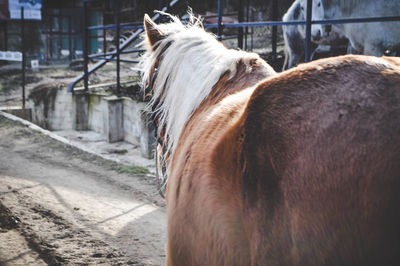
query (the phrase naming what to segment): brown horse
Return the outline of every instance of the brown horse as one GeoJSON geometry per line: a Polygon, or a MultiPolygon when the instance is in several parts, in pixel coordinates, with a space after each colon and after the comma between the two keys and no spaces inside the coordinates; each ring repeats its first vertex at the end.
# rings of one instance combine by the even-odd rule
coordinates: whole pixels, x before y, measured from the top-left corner
{"type": "Polygon", "coordinates": [[[195,20],[185,26],[176,18],[171,17],[171,23],[156,25],[146,16],[144,22],[147,34],[147,52],[142,60],[144,84],[152,95],[151,103],[162,139],[164,155],[168,154],[167,167],[168,182],[166,194],[168,221],[167,265],[400,265],[400,60],[396,58],[381,58],[362,56],[345,56],[315,61],[278,74],[256,54],[227,49],[202,29],[201,23],[195,20]]]}

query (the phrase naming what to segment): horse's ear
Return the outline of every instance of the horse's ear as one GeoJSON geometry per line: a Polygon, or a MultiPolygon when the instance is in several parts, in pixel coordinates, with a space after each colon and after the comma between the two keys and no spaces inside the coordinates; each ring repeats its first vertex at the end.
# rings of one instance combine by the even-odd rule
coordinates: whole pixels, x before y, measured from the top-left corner
{"type": "Polygon", "coordinates": [[[165,35],[157,26],[146,13],[144,16],[144,26],[146,33],[148,41],[151,47],[155,47],[154,46],[156,43],[166,37],[165,36],[165,35]]]}

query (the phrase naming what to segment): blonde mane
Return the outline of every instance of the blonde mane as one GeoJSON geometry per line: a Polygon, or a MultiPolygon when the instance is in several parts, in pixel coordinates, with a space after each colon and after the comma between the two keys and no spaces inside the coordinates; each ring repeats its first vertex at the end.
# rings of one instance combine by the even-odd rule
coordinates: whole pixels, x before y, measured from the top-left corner
{"type": "Polygon", "coordinates": [[[165,128],[165,136],[167,136],[168,152],[173,153],[185,124],[200,104],[210,93],[213,87],[225,73],[230,72],[230,78],[234,77],[237,71],[237,61],[242,60],[250,68],[250,59],[259,58],[257,54],[224,48],[222,43],[218,42],[212,34],[205,32],[200,21],[191,15],[190,23],[184,25],[178,18],[170,16],[172,22],[164,24],[157,25],[157,29],[166,36],[152,47],[145,40],[147,51],[143,56],[140,63],[142,70],[142,85],[148,84],[151,80],[150,76],[155,64],[158,64],[158,71],[152,87],[153,91],[152,99],[149,105],[153,106],[157,101],[157,108],[152,111],[159,115],[159,131],[165,128]]]}

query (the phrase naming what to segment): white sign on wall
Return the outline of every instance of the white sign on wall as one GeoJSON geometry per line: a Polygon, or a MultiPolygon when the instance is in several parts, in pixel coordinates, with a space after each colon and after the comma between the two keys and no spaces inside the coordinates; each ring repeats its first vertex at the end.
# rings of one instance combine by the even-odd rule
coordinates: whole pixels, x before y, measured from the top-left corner
{"type": "Polygon", "coordinates": [[[21,52],[7,51],[0,51],[0,60],[13,61],[17,61],[21,62],[22,60],[22,54],[21,52]]]}
{"type": "Polygon", "coordinates": [[[36,60],[31,60],[31,67],[34,72],[37,72],[39,69],[39,60],[35,59],[36,60]]]}
{"type": "Polygon", "coordinates": [[[41,16],[42,0],[9,0],[10,19],[21,19],[21,7],[24,7],[24,19],[33,20],[41,20],[41,16]]]}

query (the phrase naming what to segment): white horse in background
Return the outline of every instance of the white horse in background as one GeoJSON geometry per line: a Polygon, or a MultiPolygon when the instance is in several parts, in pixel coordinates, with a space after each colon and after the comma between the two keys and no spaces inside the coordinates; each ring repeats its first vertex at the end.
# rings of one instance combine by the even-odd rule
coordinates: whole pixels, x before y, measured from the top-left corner
{"type": "MultiPolygon", "coordinates": [[[[322,20],[324,15],[324,9],[321,3],[321,0],[314,0],[312,6],[312,20],[322,20]]],[[[312,24],[311,27],[311,37],[312,41],[316,42],[320,41],[323,36],[324,32],[326,32],[324,29],[324,25],[318,24],[312,24]]],[[[307,0],[298,0],[303,18],[303,20],[305,20],[307,16],[307,0]]]]}
{"type": "MultiPolygon", "coordinates": [[[[363,54],[370,55],[381,56],[399,48],[400,44],[400,20],[393,22],[382,22],[360,23],[334,24],[332,29],[346,36],[349,40],[351,47],[363,54]]],[[[396,16],[400,16],[400,0],[313,0],[313,12],[315,6],[317,6],[316,15],[319,19],[333,19],[352,18],[373,17],[396,16]],[[321,17],[321,10],[323,15],[321,17]]],[[[301,0],[304,4],[307,0],[301,0]]],[[[314,29],[313,34],[317,34],[314,29]]],[[[323,34],[327,34],[326,30],[323,34]]],[[[315,18],[313,13],[313,19],[315,18]]]]}
{"type": "MultiPolygon", "coordinates": [[[[305,29],[304,25],[284,25],[282,27],[285,46],[285,59],[283,67],[283,70],[293,67],[304,60],[305,44],[304,46],[305,34],[305,29]]],[[[286,22],[291,21],[298,21],[305,20],[302,11],[301,13],[300,1],[296,0],[284,15],[282,21],[286,22]]],[[[314,45],[313,50],[316,46],[314,45]]]]}
{"type": "MultiPolygon", "coordinates": [[[[283,25],[283,34],[285,45],[285,60],[283,70],[293,67],[302,62],[304,62],[305,56],[305,25],[283,25]]],[[[313,24],[311,28],[311,52],[326,51],[335,45],[347,45],[348,40],[342,35],[335,31],[331,31],[328,35],[324,25],[318,24],[313,24]]],[[[292,21],[304,21],[306,17],[306,7],[302,0],[295,0],[281,20],[285,22],[292,21]]],[[[323,18],[323,7],[317,4],[313,5],[312,16],[312,20],[319,20],[323,18]]]]}

